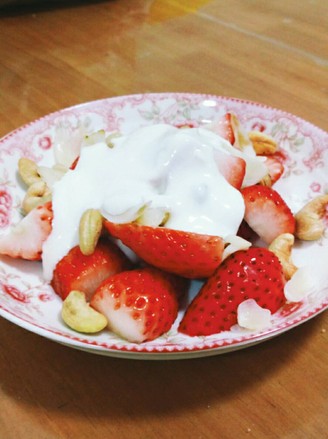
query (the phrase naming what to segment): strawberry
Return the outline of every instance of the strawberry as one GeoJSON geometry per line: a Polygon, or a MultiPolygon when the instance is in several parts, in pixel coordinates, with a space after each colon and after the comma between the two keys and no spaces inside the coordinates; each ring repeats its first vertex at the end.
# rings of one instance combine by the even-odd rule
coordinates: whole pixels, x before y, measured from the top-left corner
{"type": "Polygon", "coordinates": [[[224,260],[212,277],[209,278],[200,291],[188,307],[179,326],[179,331],[191,336],[209,335],[228,330],[237,322],[237,308],[244,300],[253,299],[262,307],[268,309],[274,314],[282,306],[285,300],[284,291],[284,278],[281,265],[277,257],[269,249],[253,247],[247,250],[234,253],[224,260]]]}
{"type": "Polygon", "coordinates": [[[74,170],[76,167],[78,163],[80,157],[78,156],[77,156],[72,163],[69,168],[70,170],[74,170]]]}
{"type": "Polygon", "coordinates": [[[91,306],[98,311],[105,315],[109,323],[109,328],[115,333],[131,342],[135,342],[140,343],[147,340],[152,340],[160,336],[169,330],[177,317],[178,307],[177,294],[174,282],[172,284],[172,275],[168,275],[160,270],[150,267],[127,271],[111,276],[102,283],[95,293],[91,301],[91,306]]]}
{"type": "Polygon", "coordinates": [[[235,137],[234,130],[232,123],[232,114],[230,113],[226,113],[218,119],[216,120],[207,127],[209,129],[216,134],[230,142],[231,145],[233,145],[235,141],[235,137]]]}
{"type": "MultiPolygon", "coordinates": [[[[167,279],[170,281],[174,288],[177,298],[178,301],[181,306],[185,305],[185,301],[187,298],[187,294],[189,290],[191,283],[190,279],[164,271],[162,272],[166,274],[167,279]]],[[[141,269],[142,268],[155,268],[151,265],[147,264],[140,264],[141,269]]]]}
{"type": "Polygon", "coordinates": [[[242,185],[244,178],[246,170],[246,164],[245,160],[240,157],[235,156],[227,154],[218,150],[214,150],[214,158],[220,173],[224,176],[227,181],[235,188],[240,189],[242,185]]]}
{"type": "Polygon", "coordinates": [[[90,300],[92,295],[103,280],[111,275],[130,268],[130,262],[121,250],[114,244],[106,240],[100,240],[97,245],[95,250],[92,255],[87,256],[83,254],[78,246],[72,248],[67,255],[62,258],[55,267],[51,284],[56,293],[64,300],[72,290],[78,290],[83,291],[86,295],[87,300],[90,300]]]}
{"type": "Polygon", "coordinates": [[[255,185],[244,188],[241,192],[243,196],[245,204],[245,212],[244,219],[248,224],[259,236],[265,243],[269,244],[278,236],[283,233],[289,233],[293,234],[295,230],[295,219],[289,207],[279,194],[273,188],[261,185],[255,185]]]}
{"type": "Polygon", "coordinates": [[[30,260],[40,260],[42,252],[42,245],[49,235],[52,229],[52,221],[53,215],[51,202],[46,203],[46,204],[38,206],[33,209],[16,225],[10,230],[8,234],[0,236],[0,254],[8,255],[13,258],[20,258],[30,260]]]}
{"type": "Polygon", "coordinates": [[[221,261],[224,248],[224,242],[222,238],[215,236],[206,235],[170,229],[163,227],[151,227],[133,223],[121,224],[116,224],[105,220],[104,226],[112,236],[119,239],[142,259],[151,265],[169,272],[188,278],[200,278],[210,276],[221,261]]]}
{"type": "Polygon", "coordinates": [[[270,186],[272,186],[282,175],[284,171],[284,166],[280,160],[272,155],[273,156],[266,156],[264,162],[268,169],[268,178],[265,178],[265,180],[264,184],[270,186]]]}

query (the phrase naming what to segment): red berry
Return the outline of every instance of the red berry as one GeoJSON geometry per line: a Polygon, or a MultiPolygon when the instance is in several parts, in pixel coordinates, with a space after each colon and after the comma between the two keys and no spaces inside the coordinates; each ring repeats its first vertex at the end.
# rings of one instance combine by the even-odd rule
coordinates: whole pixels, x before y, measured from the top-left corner
{"type": "Polygon", "coordinates": [[[279,194],[273,188],[260,185],[255,185],[244,188],[241,192],[243,196],[245,204],[245,213],[244,218],[253,231],[254,230],[265,243],[270,244],[278,235],[285,233],[289,233],[293,234],[295,230],[295,219],[289,207],[279,194]]]}
{"type": "Polygon", "coordinates": [[[224,248],[224,242],[221,237],[200,234],[170,229],[163,227],[152,227],[140,225],[134,223],[122,224],[116,224],[105,220],[104,224],[109,233],[114,237],[119,239],[142,259],[151,265],[166,271],[188,278],[200,278],[210,276],[221,262],[224,248]]]}
{"type": "Polygon", "coordinates": [[[130,341],[139,343],[148,340],[152,340],[167,332],[171,327],[177,317],[178,307],[178,302],[177,297],[180,293],[176,290],[177,284],[172,281],[172,276],[157,269],[149,267],[145,268],[122,272],[118,274],[111,276],[102,283],[94,295],[91,301],[91,306],[106,316],[109,323],[109,328],[118,335],[130,341]]]}
{"type": "Polygon", "coordinates": [[[245,251],[239,251],[233,254],[221,263],[214,275],[209,278],[187,309],[179,327],[179,331],[191,336],[209,335],[230,329],[232,325],[237,324],[237,309],[240,303],[248,299],[254,299],[260,306],[270,310],[273,314],[285,303],[284,288],[284,278],[281,265],[277,257],[269,249],[253,247],[245,251]]]}
{"type": "Polygon", "coordinates": [[[96,289],[104,279],[111,275],[130,268],[130,263],[127,258],[116,245],[108,241],[103,240],[98,242],[93,254],[87,256],[83,254],[78,246],[71,249],[68,254],[59,261],[55,268],[51,284],[57,294],[64,300],[72,290],[78,290],[82,291],[86,294],[87,300],[90,300],[96,289]]]}
{"type": "Polygon", "coordinates": [[[51,202],[33,208],[8,234],[0,236],[0,254],[4,254],[14,258],[20,258],[30,260],[41,260],[42,248],[44,242],[48,237],[52,229],[52,221],[53,215],[51,202]]]}

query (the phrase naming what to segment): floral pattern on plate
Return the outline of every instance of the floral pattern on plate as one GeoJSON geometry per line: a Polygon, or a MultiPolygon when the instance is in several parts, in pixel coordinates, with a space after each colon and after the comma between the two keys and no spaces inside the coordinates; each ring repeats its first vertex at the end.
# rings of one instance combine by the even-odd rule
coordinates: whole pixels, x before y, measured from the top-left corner
{"type": "MultiPolygon", "coordinates": [[[[101,129],[128,133],[141,126],[162,122],[179,126],[183,125],[200,126],[214,120],[228,111],[234,112],[247,130],[261,130],[274,137],[280,146],[286,171],[283,177],[275,186],[294,212],[310,199],[328,191],[328,133],[293,115],[252,102],[216,96],[184,93],[164,93],[125,96],[105,99],[67,108],[39,119],[12,132],[0,140],[0,234],[21,218],[20,203],[24,195],[24,188],[17,176],[17,161],[23,156],[46,165],[53,163],[53,145],[58,128],[62,128],[71,136],[78,128],[90,132],[101,129]]],[[[76,333],[65,326],[60,317],[61,302],[48,284],[43,281],[41,263],[0,257],[0,315],[23,328],[68,346],[99,354],[129,358],[154,359],[187,358],[218,354],[246,347],[263,341],[287,331],[324,311],[328,306],[328,285],[323,285],[321,290],[298,303],[287,303],[273,316],[271,327],[265,331],[253,332],[235,326],[230,331],[205,337],[189,337],[177,332],[178,320],[168,333],[156,340],[138,345],[123,340],[106,330],[97,335],[84,335],[76,333]]],[[[300,266],[310,259],[328,256],[328,231],[318,242],[296,246],[293,256],[296,264],[300,266]]],[[[194,281],[189,295],[193,296],[199,287],[199,282],[194,281]]]]}

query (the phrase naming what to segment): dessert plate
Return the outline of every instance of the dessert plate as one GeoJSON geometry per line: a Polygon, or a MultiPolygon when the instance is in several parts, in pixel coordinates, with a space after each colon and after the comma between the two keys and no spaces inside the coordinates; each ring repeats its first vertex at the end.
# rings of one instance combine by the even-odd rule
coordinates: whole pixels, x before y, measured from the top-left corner
{"type": "MultiPolygon", "coordinates": [[[[208,95],[180,93],[134,95],[111,98],[91,102],[58,111],[17,129],[0,140],[0,233],[6,233],[11,224],[15,224],[20,218],[20,204],[26,190],[17,176],[17,161],[23,156],[48,166],[53,163],[53,146],[56,130],[64,128],[68,133],[82,127],[91,132],[101,129],[128,133],[141,126],[162,122],[179,126],[186,124],[199,126],[214,120],[228,111],[234,112],[246,129],[264,131],[276,139],[282,151],[285,168],[284,176],[275,186],[294,212],[312,198],[328,191],[328,133],[291,114],[256,103],[237,99],[208,95]]],[[[316,316],[328,307],[328,282],[299,303],[287,303],[273,316],[270,328],[260,332],[245,331],[236,325],[230,331],[206,337],[189,337],[177,332],[178,321],[168,333],[154,341],[138,345],[123,340],[106,330],[97,335],[87,335],[76,333],[65,326],[60,317],[61,301],[42,277],[41,263],[0,257],[0,315],[17,325],[42,336],[70,347],[101,355],[140,359],[184,359],[219,354],[247,347],[279,335],[316,316]]],[[[297,244],[293,251],[293,259],[297,266],[306,265],[307,261],[328,257],[328,226],[327,232],[318,242],[297,244]]],[[[199,282],[193,282],[190,293],[191,297],[199,288],[199,282]]]]}

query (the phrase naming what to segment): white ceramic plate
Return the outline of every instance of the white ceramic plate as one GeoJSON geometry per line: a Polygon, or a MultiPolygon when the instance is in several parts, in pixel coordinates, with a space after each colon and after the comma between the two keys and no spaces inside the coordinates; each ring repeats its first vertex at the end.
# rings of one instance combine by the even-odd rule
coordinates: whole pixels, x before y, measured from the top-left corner
{"type": "MultiPolygon", "coordinates": [[[[0,233],[5,233],[8,227],[20,219],[20,204],[25,191],[17,177],[17,160],[24,156],[43,164],[53,164],[52,146],[56,126],[64,124],[70,130],[83,123],[91,132],[102,128],[109,131],[117,130],[127,134],[139,126],[163,122],[176,125],[186,124],[201,125],[214,119],[228,111],[234,111],[246,129],[263,130],[275,138],[284,152],[285,174],[275,187],[283,196],[293,211],[297,211],[304,203],[315,196],[328,191],[328,134],[296,116],[255,103],[230,98],[193,94],[174,94],[168,93],[124,96],[95,101],[56,112],[18,129],[0,140],[0,233]]],[[[51,287],[43,281],[40,263],[0,257],[0,315],[21,327],[67,346],[103,355],[143,359],[155,359],[190,358],[218,354],[246,347],[261,342],[289,330],[322,312],[328,307],[328,285],[322,285],[322,289],[300,303],[287,304],[273,317],[271,329],[261,332],[251,332],[234,326],[231,331],[205,337],[188,337],[176,332],[177,324],[165,335],[154,341],[138,345],[124,341],[108,331],[104,331],[98,335],[82,335],[68,329],[60,319],[61,300],[55,295],[51,287]]],[[[314,243],[298,245],[293,254],[294,261],[299,266],[316,257],[328,257],[328,230],[326,236],[314,243]]],[[[195,281],[192,288],[195,292],[199,286],[195,281]]]]}

